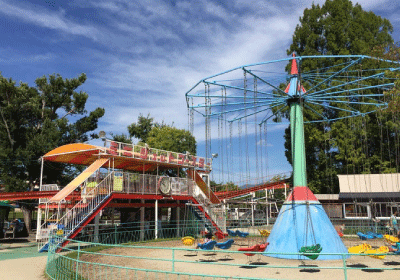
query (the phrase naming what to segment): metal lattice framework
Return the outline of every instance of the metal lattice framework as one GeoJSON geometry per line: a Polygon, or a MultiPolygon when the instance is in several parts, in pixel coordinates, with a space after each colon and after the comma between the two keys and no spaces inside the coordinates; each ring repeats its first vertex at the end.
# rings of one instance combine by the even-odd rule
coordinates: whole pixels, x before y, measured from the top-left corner
{"type": "Polygon", "coordinates": [[[298,99],[304,105],[304,109],[308,111],[305,122],[320,122],[329,121],[371,113],[379,108],[387,108],[387,103],[383,97],[385,91],[393,87],[395,81],[386,74],[389,72],[398,71],[400,66],[398,62],[390,61],[363,55],[348,55],[344,56],[301,56],[241,66],[203,79],[186,93],[187,102],[189,109],[197,112],[204,116],[209,123],[209,118],[220,118],[232,123],[244,119],[248,122],[261,124],[274,118],[284,116],[284,112],[289,109],[289,103],[298,99]],[[287,74],[282,71],[292,58],[302,71],[287,74]],[[297,77],[298,88],[290,94],[286,86],[294,74],[297,77]]]}
{"type": "MultiPolygon", "coordinates": [[[[301,252],[314,252],[313,259],[318,258],[320,252],[327,253],[342,253],[347,251],[328,218],[322,206],[307,185],[306,158],[304,127],[304,122],[329,122],[346,118],[365,115],[388,106],[391,97],[384,94],[394,86],[395,77],[391,72],[400,70],[400,63],[367,56],[304,56],[294,57],[238,67],[202,80],[193,87],[186,95],[189,109],[199,112],[206,118],[206,154],[210,151],[207,146],[210,141],[210,118],[232,122],[238,122],[239,138],[239,158],[242,147],[240,142],[242,119],[244,124],[246,167],[246,178],[250,174],[248,163],[249,159],[248,124],[252,122],[261,126],[271,120],[278,120],[283,117],[290,120],[291,149],[293,165],[293,190],[284,203],[269,237],[270,244],[265,251],[294,253],[301,252]],[[201,84],[205,84],[203,92],[197,87],[201,84]],[[284,67],[291,74],[282,73],[284,67]]],[[[292,254],[274,256],[280,258],[293,258],[292,254]]],[[[321,256],[320,259],[335,259],[335,256],[321,256]]],[[[258,139],[256,126],[254,138],[258,139]]],[[[255,144],[257,154],[257,141],[255,144]]]]}

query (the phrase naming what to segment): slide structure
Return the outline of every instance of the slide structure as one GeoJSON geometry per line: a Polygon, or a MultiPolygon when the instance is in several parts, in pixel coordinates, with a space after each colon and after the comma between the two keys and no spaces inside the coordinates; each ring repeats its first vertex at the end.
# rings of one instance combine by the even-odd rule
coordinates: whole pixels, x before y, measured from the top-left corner
{"type": "Polygon", "coordinates": [[[191,179],[195,181],[197,185],[202,191],[210,200],[213,204],[217,204],[221,203],[221,202],[217,196],[209,189],[207,184],[202,178],[199,173],[195,170],[187,170],[187,173],[191,179]]]}
{"type": "Polygon", "coordinates": [[[64,199],[71,193],[81,184],[87,179],[95,172],[103,166],[109,159],[107,158],[100,158],[95,161],[89,166],[78,176],[49,200],[49,203],[55,203],[59,202],[64,199]]]}

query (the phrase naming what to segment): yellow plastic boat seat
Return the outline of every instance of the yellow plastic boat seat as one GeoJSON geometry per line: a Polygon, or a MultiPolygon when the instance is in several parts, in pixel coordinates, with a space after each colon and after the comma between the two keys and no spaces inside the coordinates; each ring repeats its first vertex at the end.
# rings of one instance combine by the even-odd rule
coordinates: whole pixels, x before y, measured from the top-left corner
{"type": "Polygon", "coordinates": [[[268,237],[270,235],[270,231],[261,229],[259,229],[259,231],[261,235],[261,236],[266,237],[268,237]]]}
{"type": "Polygon", "coordinates": [[[357,254],[362,253],[372,248],[370,244],[364,243],[362,244],[361,244],[357,246],[350,247],[348,250],[349,253],[357,254]]]}
{"type": "Polygon", "coordinates": [[[193,237],[189,236],[186,236],[181,239],[184,245],[189,246],[193,245],[195,243],[195,239],[193,237]]]}
{"type": "Polygon", "coordinates": [[[368,254],[377,254],[381,253],[385,255],[370,255],[369,257],[375,258],[378,259],[383,259],[385,258],[387,253],[389,252],[389,248],[386,246],[382,246],[377,249],[373,249],[367,250],[363,253],[368,254]]]}
{"type": "Polygon", "coordinates": [[[391,235],[384,235],[384,238],[388,241],[394,243],[395,243],[399,242],[399,238],[391,235]]]}

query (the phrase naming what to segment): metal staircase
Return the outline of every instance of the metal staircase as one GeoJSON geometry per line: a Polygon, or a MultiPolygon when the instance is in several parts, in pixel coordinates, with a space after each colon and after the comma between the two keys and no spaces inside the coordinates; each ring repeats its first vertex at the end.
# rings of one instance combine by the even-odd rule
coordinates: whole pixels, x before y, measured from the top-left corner
{"type": "MultiPolygon", "coordinates": [[[[226,227],[225,223],[218,223],[218,221],[225,221],[225,219],[220,219],[225,215],[220,216],[220,211],[215,211],[215,206],[218,206],[220,204],[212,204],[210,197],[206,193],[205,196],[199,194],[193,194],[192,201],[186,204],[190,211],[198,220],[203,222],[205,227],[207,231],[215,233],[216,232],[221,232],[225,231],[226,227]]],[[[203,188],[199,188],[203,191],[204,193],[203,188]]]]}
{"type": "MultiPolygon", "coordinates": [[[[110,172],[100,183],[94,186],[91,186],[89,191],[87,190],[85,195],[82,195],[82,199],[73,207],[66,212],[63,216],[59,217],[61,203],[59,203],[57,212],[50,217],[45,219],[45,221],[41,226],[37,234],[37,239],[39,246],[39,252],[46,251],[51,237],[55,236],[56,241],[52,240],[51,241],[63,246],[69,242],[65,239],[75,237],[82,229],[89,222],[97,215],[99,211],[105,207],[111,199],[111,194],[113,190],[114,176],[114,172],[110,172]],[[53,223],[49,223],[49,221],[54,221],[53,223]]],[[[50,208],[48,202],[46,205],[46,215],[50,208]]]]}
{"type": "Polygon", "coordinates": [[[209,200],[210,202],[214,204],[218,204],[221,203],[220,199],[214,194],[208,186],[206,182],[202,179],[200,175],[196,170],[188,169],[187,172],[188,177],[193,180],[194,180],[196,184],[198,187],[209,200]]]}
{"type": "Polygon", "coordinates": [[[207,218],[206,212],[204,210],[200,205],[192,204],[188,204],[188,209],[193,213],[196,218],[204,223],[204,227],[210,232],[220,231],[220,229],[218,227],[211,219],[207,218]]]}

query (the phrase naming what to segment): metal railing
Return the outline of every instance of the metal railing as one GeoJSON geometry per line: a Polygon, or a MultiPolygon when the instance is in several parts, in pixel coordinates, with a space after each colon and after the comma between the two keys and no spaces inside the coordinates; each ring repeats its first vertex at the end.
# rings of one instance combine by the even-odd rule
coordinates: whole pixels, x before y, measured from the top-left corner
{"type": "Polygon", "coordinates": [[[88,215],[92,213],[97,207],[99,207],[104,199],[109,196],[113,188],[113,176],[114,172],[110,172],[99,184],[94,183],[94,187],[88,188],[88,184],[86,184],[86,194],[82,195],[82,199],[72,208],[69,210],[60,218],[60,212],[58,211],[49,218],[48,216],[49,210],[49,205],[46,203],[46,209],[45,220],[39,229],[36,236],[39,249],[43,247],[49,240],[49,236],[52,234],[57,234],[58,238],[62,239],[76,229],[88,215]]]}
{"type": "MultiPolygon", "coordinates": [[[[389,253],[362,254],[338,253],[321,253],[317,255],[332,255],[339,256],[337,260],[328,262],[302,261],[303,255],[298,253],[260,252],[252,252],[251,260],[244,257],[243,253],[234,249],[224,250],[215,250],[208,252],[197,250],[193,247],[184,247],[179,239],[171,240],[159,240],[166,243],[153,243],[142,246],[138,245],[120,244],[108,241],[118,240],[122,242],[127,242],[116,237],[120,232],[106,231],[102,243],[95,243],[88,241],[74,241],[62,254],[56,253],[58,248],[56,243],[51,244],[46,269],[47,276],[52,279],[191,279],[301,279],[332,279],[359,279],[376,279],[377,274],[372,272],[381,272],[381,279],[398,279],[399,262],[393,262],[399,257],[389,253]],[[366,260],[365,256],[372,257],[385,256],[391,265],[386,264],[380,260],[370,263],[373,258],[366,260]],[[279,255],[290,255],[299,256],[287,261],[280,258],[272,257],[279,255]],[[212,259],[204,257],[203,253],[213,254],[212,259]],[[306,276],[303,272],[309,272],[306,276]],[[227,255],[231,256],[228,261],[227,255]],[[190,269],[186,268],[190,264],[190,269]]],[[[132,231],[132,236],[140,237],[139,231],[132,231]]],[[[140,239],[128,241],[135,242],[140,239]]],[[[149,235],[154,237],[154,233],[149,235]]]]}
{"type": "Polygon", "coordinates": [[[122,184],[120,189],[114,188],[114,192],[120,192],[130,194],[162,194],[159,188],[160,180],[168,180],[171,187],[170,195],[193,195],[194,181],[190,179],[186,178],[171,177],[155,175],[123,172],[115,172],[116,176],[119,176],[122,180],[122,184]]]}
{"type": "MultiPolygon", "coordinates": [[[[60,189],[60,187],[56,184],[42,184],[44,185],[40,186],[40,191],[59,191],[60,189]]],[[[48,202],[49,198],[39,198],[39,204],[43,204],[48,202]]]]}
{"type": "Polygon", "coordinates": [[[80,225],[82,221],[98,207],[102,204],[103,200],[108,197],[111,193],[113,188],[113,176],[114,172],[111,172],[95,187],[86,194],[82,198],[75,206],[65,213],[65,215],[61,217],[58,223],[64,227],[64,235],[66,235],[70,232],[72,232],[80,225]]]}
{"type": "Polygon", "coordinates": [[[225,221],[220,220],[223,216],[220,212],[214,213],[211,203],[207,197],[199,194],[194,181],[187,178],[182,178],[124,172],[115,171],[99,176],[98,173],[88,178],[81,186],[81,200],[63,215],[59,207],[53,215],[49,217],[50,205],[46,204],[45,220],[38,229],[36,238],[40,249],[48,242],[50,233],[58,233],[59,239],[66,237],[80,226],[83,220],[99,206],[105,198],[109,196],[112,192],[132,194],[162,194],[159,187],[161,180],[167,180],[170,186],[170,195],[185,195],[194,197],[202,205],[204,210],[217,224],[220,228],[225,229],[225,221]],[[100,183],[96,184],[101,178],[105,178],[100,183]]]}
{"type": "Polygon", "coordinates": [[[212,159],[208,158],[200,157],[186,153],[185,154],[157,149],[146,146],[128,144],[107,139],[105,139],[105,145],[104,152],[109,154],[145,160],[153,162],[164,163],[170,163],[180,165],[184,167],[190,167],[197,168],[209,171],[212,169],[212,159]]]}

